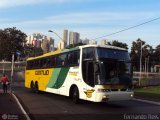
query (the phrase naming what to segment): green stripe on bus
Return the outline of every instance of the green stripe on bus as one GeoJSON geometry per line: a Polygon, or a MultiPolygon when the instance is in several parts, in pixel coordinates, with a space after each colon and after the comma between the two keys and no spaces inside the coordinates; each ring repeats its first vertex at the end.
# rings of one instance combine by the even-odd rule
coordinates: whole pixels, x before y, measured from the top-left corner
{"type": "Polygon", "coordinates": [[[51,88],[52,86],[53,88],[53,86],[56,82],[58,78],[59,74],[61,70],[61,68],[54,68],[53,72],[52,73],[51,77],[47,86],[51,88]]]}
{"type": "Polygon", "coordinates": [[[53,86],[53,88],[57,88],[56,89],[60,88],[63,84],[65,80],[69,70],[69,67],[65,67],[67,68],[61,68],[61,70],[59,74],[58,78],[56,82],[53,86]]]}
{"type": "Polygon", "coordinates": [[[65,80],[69,70],[69,67],[65,68],[55,68],[50,79],[49,84],[48,82],[48,87],[52,88],[56,88],[57,89],[61,87],[65,80]]]}

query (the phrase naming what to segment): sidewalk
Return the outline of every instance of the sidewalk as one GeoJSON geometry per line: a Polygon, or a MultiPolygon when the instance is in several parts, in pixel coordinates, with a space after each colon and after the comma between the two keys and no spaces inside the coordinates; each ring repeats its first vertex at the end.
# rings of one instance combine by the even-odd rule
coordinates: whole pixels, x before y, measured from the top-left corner
{"type": "Polygon", "coordinates": [[[19,106],[13,96],[12,96],[8,93],[4,94],[2,90],[0,88],[0,120],[14,120],[12,119],[17,120],[26,120],[26,118],[24,114],[22,112],[19,106]]]}

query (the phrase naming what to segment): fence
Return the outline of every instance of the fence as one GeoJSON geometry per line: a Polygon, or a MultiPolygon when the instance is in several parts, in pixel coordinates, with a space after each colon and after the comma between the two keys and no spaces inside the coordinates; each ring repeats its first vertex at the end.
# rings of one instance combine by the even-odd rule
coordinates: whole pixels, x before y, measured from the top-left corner
{"type": "MultiPolygon", "coordinates": [[[[14,65],[14,69],[21,71],[23,71],[25,68],[26,62],[24,61],[25,62],[21,61],[23,62],[15,62],[14,65]]],[[[11,70],[11,62],[0,62],[0,70],[11,70]]]]}
{"type": "Polygon", "coordinates": [[[133,75],[133,81],[137,81],[136,82],[135,86],[137,87],[152,86],[156,86],[160,85],[160,73],[147,73],[143,72],[142,71],[141,76],[139,72],[134,72],[133,75]]]}

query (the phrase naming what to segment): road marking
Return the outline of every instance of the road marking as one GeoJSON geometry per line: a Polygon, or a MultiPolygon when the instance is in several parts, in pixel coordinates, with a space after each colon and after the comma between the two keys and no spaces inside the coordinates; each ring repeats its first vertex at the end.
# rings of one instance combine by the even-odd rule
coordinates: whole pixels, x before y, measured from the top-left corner
{"type": "Polygon", "coordinates": [[[12,93],[11,93],[14,98],[19,106],[23,113],[27,119],[28,120],[32,120],[30,118],[24,109],[16,96],[12,93]]]}
{"type": "Polygon", "coordinates": [[[160,102],[158,102],[146,100],[134,98],[132,99],[136,101],[144,102],[152,104],[159,105],[160,107],[160,102]]]}

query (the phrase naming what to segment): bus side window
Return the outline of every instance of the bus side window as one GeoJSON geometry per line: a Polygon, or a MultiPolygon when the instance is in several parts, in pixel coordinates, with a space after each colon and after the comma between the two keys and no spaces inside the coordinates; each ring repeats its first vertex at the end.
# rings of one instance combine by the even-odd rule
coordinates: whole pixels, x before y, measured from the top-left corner
{"type": "Polygon", "coordinates": [[[73,55],[71,51],[68,55],[68,64],[71,65],[73,64],[72,59],[73,61],[72,57],[73,59],[73,55]]]}
{"type": "Polygon", "coordinates": [[[57,57],[53,56],[52,55],[50,63],[50,67],[55,67],[56,65],[56,58],[57,57]]]}
{"type": "Polygon", "coordinates": [[[30,61],[28,63],[28,69],[32,69],[33,65],[32,67],[32,63],[34,62],[30,61]]]}
{"type": "Polygon", "coordinates": [[[92,48],[84,48],[83,51],[83,59],[89,59],[93,60],[94,54],[94,49],[92,48]]]}
{"type": "Polygon", "coordinates": [[[32,61],[31,66],[32,70],[34,67],[35,61],[32,61]]]}
{"type": "Polygon", "coordinates": [[[46,57],[46,66],[49,67],[50,67],[51,59],[49,56],[47,59],[46,57]]]}
{"type": "Polygon", "coordinates": [[[50,67],[50,59],[51,58],[47,57],[43,59],[43,63],[42,64],[44,68],[46,68],[50,67]]]}
{"type": "Polygon", "coordinates": [[[32,70],[34,67],[35,61],[32,61],[32,70]]]}
{"type": "Polygon", "coordinates": [[[43,63],[43,59],[39,59],[38,65],[39,63],[38,67],[39,65],[39,68],[44,67],[43,63]]]}
{"type": "Polygon", "coordinates": [[[61,54],[61,65],[64,66],[66,65],[66,60],[67,54],[65,53],[66,54],[61,54]]]}
{"type": "Polygon", "coordinates": [[[67,52],[65,60],[66,65],[69,65],[69,61],[68,58],[69,54],[67,52]]]}
{"type": "Polygon", "coordinates": [[[61,66],[62,64],[61,56],[59,55],[57,56],[56,57],[56,66],[61,66]]]}
{"type": "Polygon", "coordinates": [[[41,64],[43,67],[44,68],[48,67],[47,66],[47,59],[45,57],[44,60],[43,58],[41,64]]]}
{"type": "Polygon", "coordinates": [[[41,60],[39,60],[41,59],[37,60],[37,64],[36,68],[41,68],[40,64],[41,66],[41,60]]]}
{"type": "Polygon", "coordinates": [[[35,60],[33,66],[33,68],[37,68],[38,62],[39,61],[35,60]]]}
{"type": "Polygon", "coordinates": [[[80,52],[81,51],[73,51],[75,52],[70,52],[68,55],[68,62],[70,66],[71,64],[71,66],[79,64],[80,52]]]}
{"type": "Polygon", "coordinates": [[[79,53],[79,51],[75,51],[74,53],[73,60],[74,64],[79,64],[80,51],[79,53]]]}
{"type": "Polygon", "coordinates": [[[27,65],[26,68],[27,70],[31,69],[31,61],[27,61],[27,65]]]}
{"type": "Polygon", "coordinates": [[[57,62],[56,66],[61,66],[61,58],[59,54],[56,58],[57,62]]]}

